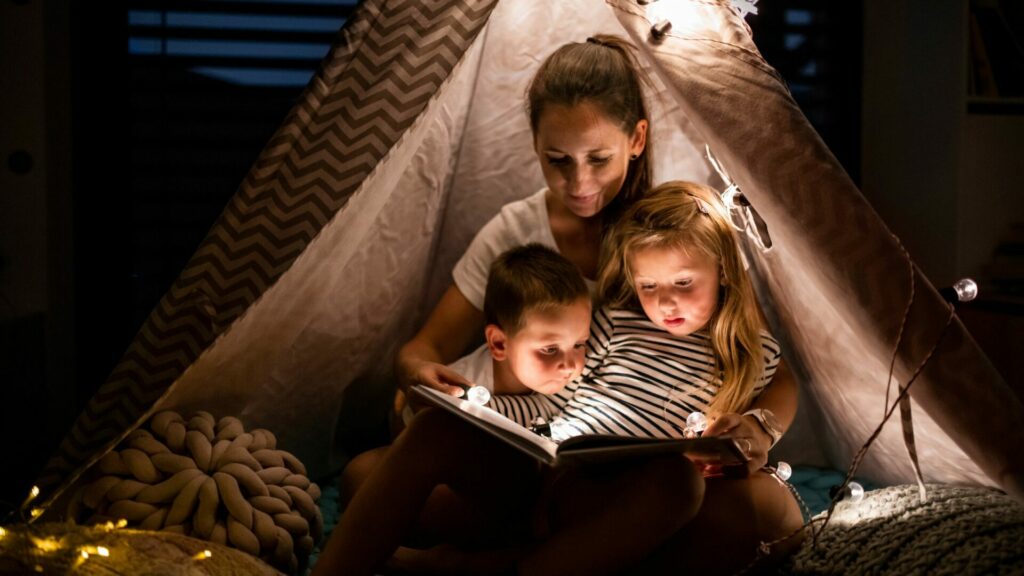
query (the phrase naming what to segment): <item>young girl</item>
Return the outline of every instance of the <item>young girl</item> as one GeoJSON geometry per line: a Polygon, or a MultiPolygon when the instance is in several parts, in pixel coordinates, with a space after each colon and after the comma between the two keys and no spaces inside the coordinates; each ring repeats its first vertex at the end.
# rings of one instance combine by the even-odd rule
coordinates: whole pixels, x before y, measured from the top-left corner
{"type": "Polygon", "coordinates": [[[772,379],[782,355],[778,342],[762,329],[756,299],[741,260],[732,228],[716,192],[689,182],[670,182],[657,187],[627,210],[607,238],[599,288],[604,309],[596,316],[583,382],[551,429],[556,440],[581,433],[606,433],[635,436],[682,437],[688,414],[698,411],[712,417],[744,411],[772,379]]]}
{"type": "MultiPolygon", "coordinates": [[[[617,573],[646,562],[644,573],[698,567],[705,573],[732,572],[754,557],[759,542],[772,540],[801,525],[800,513],[788,492],[761,471],[742,478],[704,479],[693,464],[681,457],[653,458],[569,469],[541,470],[518,454],[446,414],[427,411],[417,416],[347,510],[321,561],[330,563],[336,574],[366,574],[392,553],[417,520],[432,490],[443,483],[472,500],[495,526],[532,528],[531,540],[521,540],[525,531],[486,532],[493,542],[473,542],[475,551],[445,546],[423,554],[402,551],[397,558],[434,572],[475,574],[494,573],[617,573]],[[520,543],[503,549],[493,543],[520,543]]],[[[697,409],[718,418],[705,434],[734,436],[747,451],[770,440],[774,431],[740,412],[748,409],[779,368],[779,344],[760,328],[760,317],[727,217],[714,192],[698,185],[673,181],[657,188],[626,210],[606,240],[600,291],[606,306],[596,317],[581,384],[552,424],[552,437],[557,440],[583,433],[607,433],[636,436],[682,437],[687,416],[697,409]]],[[[453,533],[446,541],[465,544],[463,534],[453,533]]]]}

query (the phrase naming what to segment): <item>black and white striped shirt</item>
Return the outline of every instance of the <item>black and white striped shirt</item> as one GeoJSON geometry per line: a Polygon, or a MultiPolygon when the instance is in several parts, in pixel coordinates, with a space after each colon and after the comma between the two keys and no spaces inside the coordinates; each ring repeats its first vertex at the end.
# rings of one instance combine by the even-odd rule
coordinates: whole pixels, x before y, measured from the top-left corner
{"type": "MultiPolygon", "coordinates": [[[[551,421],[552,437],[556,442],[575,435],[596,433],[645,437],[682,437],[687,417],[693,411],[706,412],[721,386],[720,376],[716,374],[712,347],[707,334],[697,333],[685,336],[675,336],[656,326],[642,313],[604,308],[594,314],[588,347],[586,364],[581,377],[558,395],[546,398],[550,405],[562,409],[551,421]]],[[[757,395],[771,380],[781,358],[781,347],[771,335],[762,330],[761,339],[766,369],[754,388],[757,395]]]]}

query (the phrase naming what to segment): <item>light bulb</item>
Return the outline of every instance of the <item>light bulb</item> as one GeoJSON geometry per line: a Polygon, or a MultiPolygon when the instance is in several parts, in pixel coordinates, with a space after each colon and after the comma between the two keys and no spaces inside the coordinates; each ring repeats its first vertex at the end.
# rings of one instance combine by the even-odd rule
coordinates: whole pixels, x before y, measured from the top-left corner
{"type": "Polygon", "coordinates": [[[970,278],[963,278],[952,285],[957,295],[959,301],[964,302],[971,301],[977,297],[978,293],[978,288],[976,283],[970,278]]]}
{"type": "Polygon", "coordinates": [[[790,465],[786,462],[780,461],[777,465],[775,470],[775,474],[780,480],[784,481],[788,481],[792,474],[792,469],[790,465]]]}
{"type": "Polygon", "coordinates": [[[537,416],[532,422],[529,429],[536,434],[549,438],[551,437],[551,425],[543,417],[537,416]]]}
{"type": "Polygon", "coordinates": [[[482,386],[473,386],[468,388],[465,395],[467,400],[474,403],[482,406],[487,404],[491,400],[491,395],[488,389],[482,386]]]}
{"type": "Polygon", "coordinates": [[[864,490],[863,486],[856,482],[852,481],[848,484],[844,497],[848,497],[851,502],[858,502],[862,500],[864,495],[864,490]]]}
{"type": "Polygon", "coordinates": [[[707,417],[702,412],[696,411],[689,414],[686,420],[686,432],[695,435],[699,435],[707,428],[708,424],[707,417]]]}

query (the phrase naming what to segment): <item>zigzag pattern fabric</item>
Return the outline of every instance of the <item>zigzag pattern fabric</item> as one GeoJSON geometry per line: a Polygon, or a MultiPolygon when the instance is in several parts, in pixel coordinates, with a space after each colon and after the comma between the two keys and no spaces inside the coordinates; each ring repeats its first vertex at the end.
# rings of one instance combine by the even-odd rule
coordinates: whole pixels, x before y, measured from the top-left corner
{"type": "Polygon", "coordinates": [[[80,471],[115,445],[142,420],[192,362],[290,267],[299,254],[339,210],[417,117],[486,22],[497,0],[453,2],[449,0],[366,0],[351,17],[300,100],[262,152],[235,195],[171,289],[158,304],[109,378],[93,397],[37,481],[45,499],[60,494],[56,487],[70,485],[80,471]]]}

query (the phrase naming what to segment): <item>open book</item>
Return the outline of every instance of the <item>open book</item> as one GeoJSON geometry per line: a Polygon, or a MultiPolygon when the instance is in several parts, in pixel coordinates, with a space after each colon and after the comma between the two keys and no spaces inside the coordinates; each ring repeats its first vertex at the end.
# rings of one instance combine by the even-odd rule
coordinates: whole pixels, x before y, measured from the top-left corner
{"type": "Polygon", "coordinates": [[[717,460],[723,465],[742,464],[748,460],[733,438],[712,437],[665,439],[592,434],[576,436],[557,443],[526,428],[488,407],[442,393],[424,386],[417,385],[410,388],[410,399],[443,409],[466,421],[526,454],[546,464],[553,466],[569,462],[589,462],[621,459],[645,455],[675,452],[682,453],[695,460],[717,460]]]}

